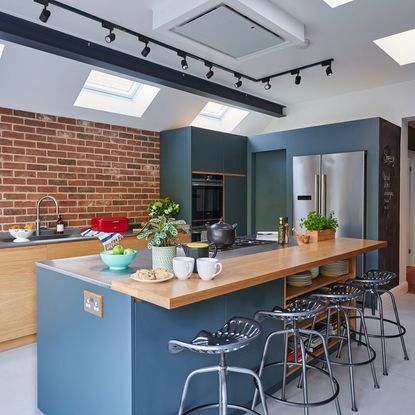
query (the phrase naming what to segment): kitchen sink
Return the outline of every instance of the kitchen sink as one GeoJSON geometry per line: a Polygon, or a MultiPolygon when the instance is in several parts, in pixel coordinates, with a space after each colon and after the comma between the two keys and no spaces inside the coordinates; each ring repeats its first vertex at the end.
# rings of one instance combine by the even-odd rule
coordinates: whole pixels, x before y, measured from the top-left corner
{"type": "MultiPolygon", "coordinates": [[[[64,239],[76,238],[80,238],[82,236],[79,234],[62,234],[48,233],[43,235],[35,236],[30,237],[30,242],[34,243],[38,242],[47,241],[56,241],[64,239]]],[[[6,238],[1,240],[1,242],[8,243],[12,242],[15,240],[12,238],[6,238]]]]}

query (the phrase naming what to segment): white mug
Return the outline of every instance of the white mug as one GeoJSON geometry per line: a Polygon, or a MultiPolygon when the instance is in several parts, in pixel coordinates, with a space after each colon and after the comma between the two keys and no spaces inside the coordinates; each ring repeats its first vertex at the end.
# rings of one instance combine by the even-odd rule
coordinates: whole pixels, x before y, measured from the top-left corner
{"type": "Polygon", "coordinates": [[[192,275],[194,267],[194,258],[186,257],[174,257],[173,260],[173,269],[174,273],[178,279],[183,280],[187,280],[192,275]]]}
{"type": "Polygon", "coordinates": [[[222,264],[215,258],[197,258],[197,268],[199,276],[203,280],[210,280],[222,272],[222,264]]]}

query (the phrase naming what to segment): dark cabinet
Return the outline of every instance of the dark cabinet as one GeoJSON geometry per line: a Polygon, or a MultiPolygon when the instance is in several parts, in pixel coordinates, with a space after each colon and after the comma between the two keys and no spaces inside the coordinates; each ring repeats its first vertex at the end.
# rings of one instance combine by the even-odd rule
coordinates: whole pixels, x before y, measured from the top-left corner
{"type": "Polygon", "coordinates": [[[223,149],[223,160],[224,158],[223,171],[225,173],[229,173],[246,174],[247,168],[247,139],[246,137],[230,134],[224,134],[222,147],[223,149]]]}
{"type": "Polygon", "coordinates": [[[191,128],[191,144],[192,166],[192,171],[215,172],[223,172],[223,150],[222,152],[224,134],[220,132],[201,129],[191,128]]]}
{"type": "Polygon", "coordinates": [[[224,221],[231,224],[238,223],[237,234],[238,235],[242,236],[247,234],[247,181],[246,176],[225,176],[224,181],[225,206],[225,210],[224,221]]]}

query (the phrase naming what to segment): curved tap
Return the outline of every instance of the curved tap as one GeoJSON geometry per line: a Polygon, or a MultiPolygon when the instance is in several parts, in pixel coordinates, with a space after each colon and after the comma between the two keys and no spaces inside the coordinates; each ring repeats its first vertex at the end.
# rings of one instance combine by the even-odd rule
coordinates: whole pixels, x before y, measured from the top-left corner
{"type": "Polygon", "coordinates": [[[59,205],[58,201],[55,197],[48,195],[46,195],[37,200],[36,205],[36,235],[39,236],[40,234],[40,208],[43,201],[49,199],[53,201],[55,205],[56,209],[56,214],[58,218],[59,214],[59,205]]]}

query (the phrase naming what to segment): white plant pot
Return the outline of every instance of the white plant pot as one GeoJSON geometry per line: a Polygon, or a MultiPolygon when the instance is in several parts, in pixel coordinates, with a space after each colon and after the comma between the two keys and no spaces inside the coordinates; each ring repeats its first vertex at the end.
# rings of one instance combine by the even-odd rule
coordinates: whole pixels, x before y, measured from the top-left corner
{"type": "Polygon", "coordinates": [[[152,253],[152,269],[161,268],[165,268],[171,271],[173,270],[173,259],[176,255],[176,246],[172,246],[168,247],[151,247],[152,253]]]}

